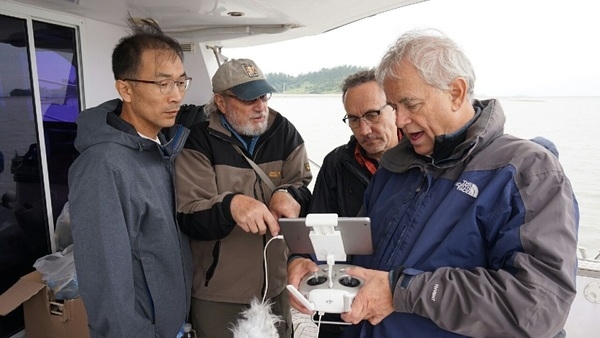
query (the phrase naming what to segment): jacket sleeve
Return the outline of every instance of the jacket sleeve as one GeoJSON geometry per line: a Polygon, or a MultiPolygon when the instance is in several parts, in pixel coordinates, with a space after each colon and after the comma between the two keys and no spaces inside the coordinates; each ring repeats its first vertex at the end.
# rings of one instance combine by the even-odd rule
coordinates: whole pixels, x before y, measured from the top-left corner
{"type": "Polygon", "coordinates": [[[332,160],[334,157],[332,152],[326,156],[320,169],[313,191],[313,195],[309,211],[311,213],[340,213],[340,208],[336,197],[337,185],[337,181],[335,177],[336,164],[332,160]]]}
{"type": "Polygon", "coordinates": [[[81,295],[86,307],[91,337],[155,337],[151,314],[146,317],[141,316],[135,297],[136,290],[132,260],[128,258],[132,255],[131,244],[125,215],[135,203],[136,196],[131,196],[127,180],[124,180],[119,170],[106,161],[97,161],[84,164],[74,164],[69,173],[69,198],[74,248],[75,262],[81,295]]]}
{"type": "Polygon", "coordinates": [[[230,210],[231,201],[236,194],[229,192],[218,193],[216,174],[211,162],[203,153],[185,147],[177,157],[175,163],[175,180],[178,204],[178,220],[181,230],[190,237],[197,240],[217,240],[226,237],[236,225],[230,210]]]}
{"type": "MultiPolygon", "coordinates": [[[[575,277],[577,268],[576,243],[579,216],[577,204],[569,182],[556,160],[554,169],[547,166],[536,173],[518,171],[514,176],[514,183],[504,188],[498,205],[494,206],[490,219],[506,219],[495,236],[489,239],[489,248],[487,252],[489,267],[478,267],[468,270],[449,267],[439,268],[433,271],[417,274],[407,283],[398,282],[393,296],[396,311],[413,313],[432,319],[440,328],[468,336],[479,337],[551,337],[561,330],[567,318],[571,304],[575,296],[575,277]]],[[[488,220],[479,220],[483,228],[488,220]]],[[[536,158],[536,163],[542,163],[543,159],[536,158]]]]}
{"type": "Polygon", "coordinates": [[[308,157],[304,143],[300,143],[285,161],[283,164],[281,187],[287,188],[294,198],[301,206],[300,218],[306,215],[311,201],[312,195],[308,187],[308,185],[312,179],[312,173],[311,171],[308,157]]]}

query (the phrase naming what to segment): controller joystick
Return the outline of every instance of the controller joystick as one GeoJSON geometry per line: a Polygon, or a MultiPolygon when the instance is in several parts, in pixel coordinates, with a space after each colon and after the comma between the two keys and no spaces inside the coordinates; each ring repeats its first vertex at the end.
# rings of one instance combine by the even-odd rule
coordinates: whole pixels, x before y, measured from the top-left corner
{"type": "Polygon", "coordinates": [[[311,277],[306,280],[307,285],[311,286],[315,286],[323,284],[327,282],[327,277],[322,276],[318,276],[316,273],[315,275],[311,277]]]}
{"type": "Polygon", "coordinates": [[[348,275],[339,279],[339,283],[344,286],[349,287],[358,287],[361,283],[358,279],[348,275]]]}

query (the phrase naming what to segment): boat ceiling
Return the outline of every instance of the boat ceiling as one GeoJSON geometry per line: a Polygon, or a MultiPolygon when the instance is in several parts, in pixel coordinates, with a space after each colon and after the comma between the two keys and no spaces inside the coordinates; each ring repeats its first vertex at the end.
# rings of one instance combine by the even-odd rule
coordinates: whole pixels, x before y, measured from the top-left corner
{"type": "Polygon", "coordinates": [[[282,41],[322,33],[370,16],[418,2],[424,0],[379,0],[375,1],[361,0],[168,0],[15,0],[11,2],[28,4],[51,10],[83,17],[126,27],[128,13],[134,18],[150,18],[155,20],[165,32],[183,42],[209,42],[228,47],[242,47],[282,41]]]}

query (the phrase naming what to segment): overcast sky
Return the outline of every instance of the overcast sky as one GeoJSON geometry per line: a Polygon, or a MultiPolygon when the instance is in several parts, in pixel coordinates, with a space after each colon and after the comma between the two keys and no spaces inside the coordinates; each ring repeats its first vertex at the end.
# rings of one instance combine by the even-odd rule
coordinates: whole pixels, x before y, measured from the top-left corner
{"type": "Polygon", "coordinates": [[[283,42],[248,48],[227,49],[223,51],[226,56],[236,58],[248,57],[255,60],[264,73],[281,72],[294,75],[342,65],[376,66],[387,49],[402,32],[417,28],[437,28],[456,41],[463,48],[473,64],[477,78],[475,89],[478,96],[501,96],[518,95],[541,96],[600,96],[600,18],[594,0],[431,0],[368,18],[324,34],[283,42]]]}

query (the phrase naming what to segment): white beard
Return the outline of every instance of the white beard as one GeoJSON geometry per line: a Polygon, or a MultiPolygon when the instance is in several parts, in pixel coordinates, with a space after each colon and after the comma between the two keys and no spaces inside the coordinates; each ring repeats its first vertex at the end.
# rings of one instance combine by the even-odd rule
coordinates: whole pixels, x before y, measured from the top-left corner
{"type": "Polygon", "coordinates": [[[234,338],[280,338],[276,329],[275,324],[282,321],[281,317],[273,314],[271,311],[271,303],[269,302],[263,303],[254,298],[251,303],[250,307],[241,313],[241,317],[231,330],[234,334],[234,338]]]}
{"type": "Polygon", "coordinates": [[[258,124],[252,123],[250,119],[238,112],[231,111],[226,119],[231,126],[235,131],[241,135],[248,136],[259,136],[263,134],[267,129],[268,125],[268,118],[269,116],[267,110],[259,114],[264,117],[264,120],[258,124]]]}

